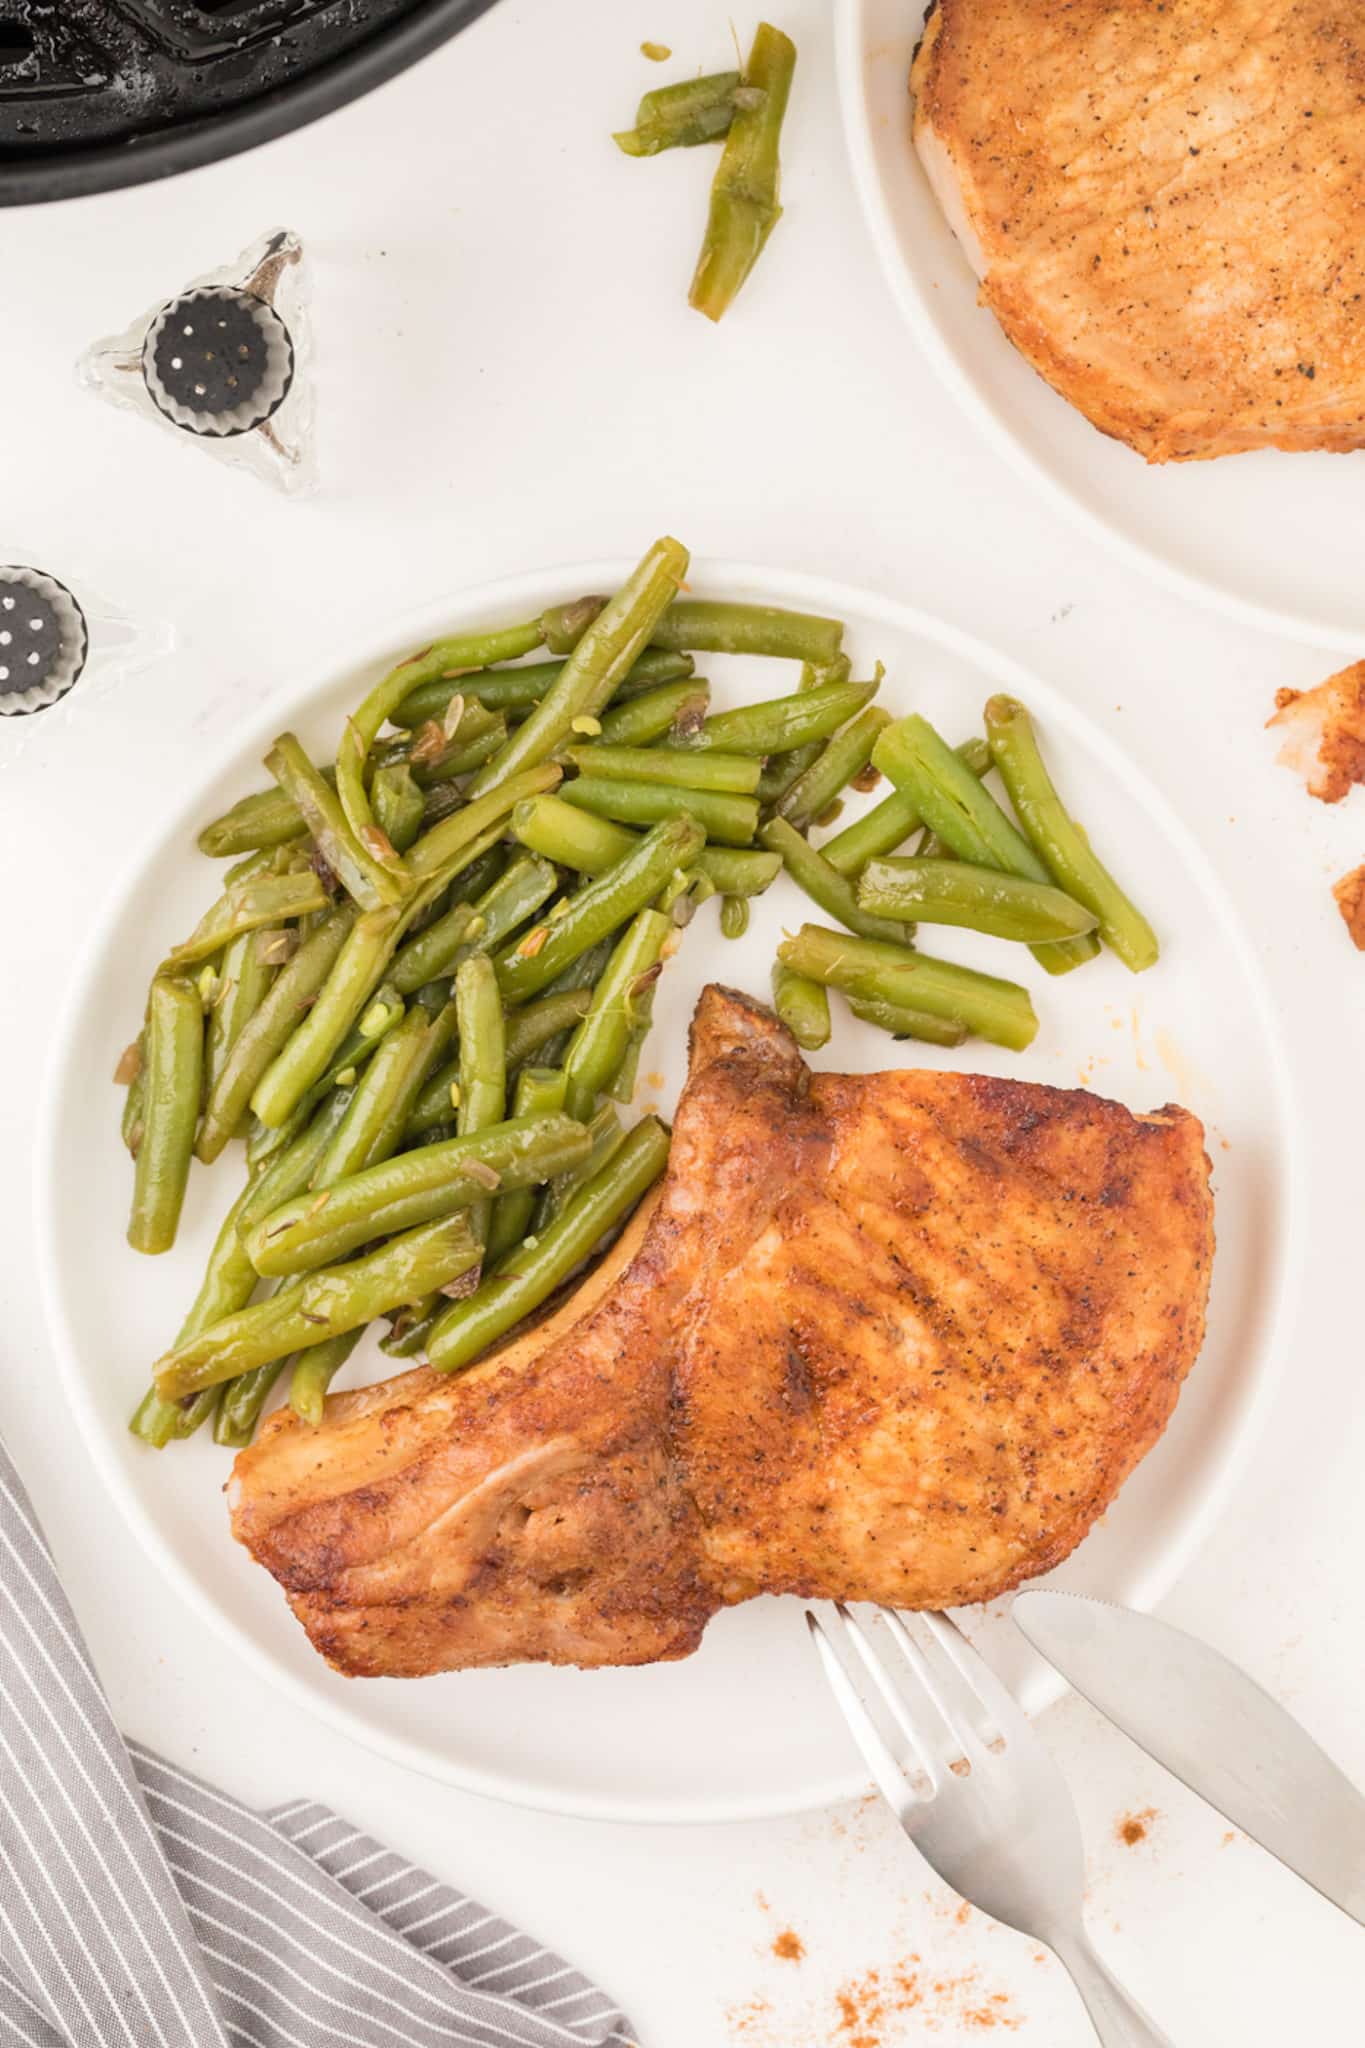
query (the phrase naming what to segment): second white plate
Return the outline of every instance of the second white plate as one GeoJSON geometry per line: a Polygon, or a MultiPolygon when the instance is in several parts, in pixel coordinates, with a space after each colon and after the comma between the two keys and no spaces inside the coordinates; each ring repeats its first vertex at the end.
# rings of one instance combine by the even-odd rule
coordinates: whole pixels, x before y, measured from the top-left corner
{"type": "MultiPolygon", "coordinates": [[[[696,1657],[670,1666],[590,1673],[530,1666],[404,1682],[344,1680],[312,1651],[273,1581],[231,1540],[222,1493],[229,1458],[204,1436],[156,1455],[128,1435],[126,1420],[195,1289],[217,1222],[235,1191],[240,1161],[194,1170],[178,1245],[156,1261],[138,1257],[123,1242],[130,1180],[110,1074],[142,1011],[147,979],[167,944],[192,926],[214,892],[216,869],[193,850],[197,829],[263,778],[261,756],[282,727],[295,726],[308,746],[331,750],[344,713],[392,660],[443,630],[527,618],[558,598],[618,584],[629,565],[616,562],[552,571],[448,599],[379,629],[278,698],[153,833],[126,885],[92,931],[55,1049],[40,1161],[39,1245],[53,1329],[79,1426],[116,1501],[163,1571],[242,1654],[314,1712],[385,1754],[463,1787],[562,1812],[619,1819],[713,1821],[813,1808],[862,1790],[865,1775],[814,1664],[798,1601],[759,1600],[718,1617],[696,1657]]],[[[698,592],[788,604],[844,617],[856,669],[886,662],[882,701],[893,710],[921,709],[955,739],[977,728],[986,696],[1008,688],[1034,708],[1057,777],[1120,874],[1130,876],[1164,941],[1160,966],[1136,980],[1108,955],[1062,983],[1050,981],[1022,950],[954,931],[932,949],[1028,981],[1042,1018],[1037,1043],[1022,1058],[973,1044],[957,1055],[893,1042],[842,1010],[822,1066],[864,1071],[901,1063],[954,1065],[1068,1086],[1088,1084],[1141,1110],[1178,1098],[1205,1118],[1216,1173],[1218,1247],[1207,1345],[1168,1433],[1061,1575],[1062,1583],[1144,1607],[1167,1588],[1221,1505],[1277,1368],[1296,1259],[1298,1170],[1287,1072],[1253,954],[1195,841],[1113,745],[1049,688],[977,643],[911,608],[809,578],[699,561],[690,580],[698,592]]],[[[721,939],[714,904],[702,908],[662,985],[639,1098],[671,1108],[683,1075],[688,1021],[702,984],[715,978],[764,995],[779,934],[810,909],[783,877],[759,903],[743,941],[721,939]]],[[[977,1614],[970,1626],[1031,1707],[1043,1706],[1059,1687],[1001,1615],[977,1614]]],[[[718,705],[791,687],[790,665],[707,661],[718,705]]],[[[347,1368],[352,1382],[390,1369],[368,1341],[347,1368]]]]}
{"type": "Polygon", "coordinates": [[[1360,572],[1360,533],[1365,504],[1365,455],[1259,453],[1153,469],[1131,450],[1105,437],[1048,386],[1006,339],[991,313],[977,304],[977,281],[929,186],[912,147],[908,78],[925,11],[922,0],[837,0],[836,42],[841,110],[856,183],[877,251],[897,302],[933,366],[976,424],[1036,490],[1133,564],[1189,597],[1213,604],[1245,622],[1358,656],[1365,645],[1365,579],[1360,572]]]}

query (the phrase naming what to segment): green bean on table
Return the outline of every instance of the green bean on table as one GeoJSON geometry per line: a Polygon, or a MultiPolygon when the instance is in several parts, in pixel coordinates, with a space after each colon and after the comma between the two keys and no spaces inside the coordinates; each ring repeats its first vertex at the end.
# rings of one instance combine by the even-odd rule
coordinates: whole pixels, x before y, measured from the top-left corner
{"type": "Polygon", "coordinates": [[[740,94],[714,179],[706,233],[689,294],[689,304],[715,322],[721,318],[745,282],[781,215],[779,142],[796,62],[796,48],[787,36],[766,22],[758,26],[743,73],[743,85],[754,98],[740,94]]]}
{"type": "Polygon", "coordinates": [[[1157,962],[1160,947],[1151,926],[1094,853],[1087,838],[1066,811],[1043,762],[1028,713],[1016,699],[997,694],[986,705],[986,726],[992,757],[1033,848],[1056,883],[1095,914],[1101,936],[1130,970],[1139,973],[1157,962]]]}
{"type": "Polygon", "coordinates": [[[595,717],[606,705],[614,689],[633,664],[685,576],[689,560],[686,549],[668,536],[655,543],[626,582],[582,635],[559,678],[498,755],[479,772],[470,788],[475,799],[507,783],[518,771],[539,764],[567,739],[576,719],[595,717]]]}
{"type": "Polygon", "coordinates": [[[464,1216],[447,1216],[409,1231],[357,1259],[309,1273],[301,1284],[212,1324],[165,1354],[155,1368],[156,1385],[163,1398],[171,1401],[254,1370],[370,1322],[453,1281],[478,1262],[479,1250],[464,1216]]]}
{"type": "Polygon", "coordinates": [[[724,138],[730,127],[742,78],[736,70],[689,79],[645,93],[639,103],[633,129],[615,132],[613,139],[625,154],[637,157],[651,156],[673,147],[690,147],[724,138]]]}
{"type": "Polygon", "coordinates": [[[374,1238],[470,1208],[490,1192],[550,1179],[585,1156],[588,1140],[582,1125],[564,1115],[501,1122],[475,1134],[457,1137],[391,1158],[334,1184],[324,1201],[316,1194],[296,1198],[271,1212],[250,1233],[247,1247],[259,1273],[270,1278],[304,1272],[333,1261],[374,1238]]]}
{"type": "Polygon", "coordinates": [[[570,901],[566,914],[535,929],[495,963],[505,1002],[515,1004],[543,991],[569,963],[648,905],[677,870],[686,870],[703,844],[703,829],[686,815],[660,822],[616,864],[586,884],[570,901]]]}
{"type": "Polygon", "coordinates": [[[204,1013],[199,991],[191,980],[158,976],[153,982],[149,999],[142,1135],[134,1163],[134,1186],[127,1238],[133,1249],[150,1254],[165,1252],[174,1244],[200,1115],[204,1042],[204,1013]]]}
{"type": "Polygon", "coordinates": [[[808,924],[778,945],[779,960],[799,972],[858,998],[883,1000],[962,1023],[971,1033],[1014,1050],[1026,1049],[1036,1035],[1037,1022],[1027,990],[1018,984],[915,952],[904,946],[870,940],[808,924]]]}
{"type": "Polygon", "coordinates": [[[868,863],[857,882],[857,901],[861,910],[880,918],[961,926],[1011,940],[1032,943],[1078,936],[1095,928],[1096,915],[1058,888],[959,860],[887,858],[868,863]]]}
{"type": "MultiPolygon", "coordinates": [[[[1047,868],[966,763],[947,746],[928,721],[914,713],[884,729],[873,751],[873,761],[898,786],[908,790],[927,824],[959,858],[1037,882],[1051,882],[1047,868]]],[[[1095,957],[1100,947],[1092,933],[1080,937],[1033,946],[1034,957],[1052,974],[1063,974],[1095,957]]]]}
{"type": "Polygon", "coordinates": [[[581,774],[562,788],[564,802],[616,822],[645,826],[684,815],[693,819],[706,835],[729,845],[748,845],[758,824],[758,805],[753,797],[651,783],[613,780],[594,774],[581,774]]]}
{"type": "Polygon", "coordinates": [[[668,1159],[669,1136],[657,1119],[648,1116],[637,1123],[614,1158],[566,1204],[565,1209],[534,1244],[522,1242],[468,1298],[454,1303],[439,1317],[428,1340],[427,1356],[436,1369],[450,1372],[468,1364],[549,1298],[612,1230],[622,1223],[663,1171],[668,1159]]]}
{"type": "MultiPolygon", "coordinates": [[[[819,847],[823,859],[845,876],[854,877],[869,860],[891,854],[901,847],[924,823],[912,795],[896,787],[876,805],[819,847]]],[[[961,743],[954,751],[976,777],[984,776],[991,766],[990,749],[983,739],[973,738],[961,743]]]]}

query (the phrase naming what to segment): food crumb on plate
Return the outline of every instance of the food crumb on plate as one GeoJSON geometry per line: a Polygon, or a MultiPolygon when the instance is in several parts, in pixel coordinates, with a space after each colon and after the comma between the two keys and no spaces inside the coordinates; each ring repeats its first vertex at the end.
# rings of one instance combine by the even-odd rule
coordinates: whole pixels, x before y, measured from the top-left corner
{"type": "Polygon", "coordinates": [[[1116,1838],[1128,1847],[1136,1846],[1149,1837],[1152,1825],[1159,1817],[1156,1808],[1150,1807],[1120,1816],[1115,1827],[1116,1838]]]}
{"type": "Polygon", "coordinates": [[[788,1928],[780,1931],[771,1944],[772,1954],[780,1960],[799,1962],[804,1958],[806,1951],[804,1943],[793,1929],[788,1928]]]}
{"type": "Polygon", "coordinates": [[[1342,669],[1306,693],[1284,688],[1276,693],[1276,710],[1267,725],[1285,734],[1278,761],[1305,777],[1309,793],[1328,804],[1340,802],[1356,783],[1365,782],[1365,660],[1342,669]]]}
{"type": "Polygon", "coordinates": [[[1332,892],[1353,943],[1359,949],[1365,951],[1365,864],[1344,876],[1332,885],[1332,892]]]}

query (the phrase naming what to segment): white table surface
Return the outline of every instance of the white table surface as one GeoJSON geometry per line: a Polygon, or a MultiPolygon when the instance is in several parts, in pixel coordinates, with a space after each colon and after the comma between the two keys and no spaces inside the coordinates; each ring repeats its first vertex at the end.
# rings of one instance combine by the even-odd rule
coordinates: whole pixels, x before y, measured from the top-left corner
{"type": "MultiPolygon", "coordinates": [[[[1060,1973],[1021,1939],[955,1910],[873,1804],[779,1824],[638,1830],[540,1817],[434,1787],[362,1752],[275,1696],[156,1578],[99,1488],[55,1386],[30,1249],[30,1164],[39,1077],[60,989],[107,887],[195,763],[297,671],[313,643],[434,593],[544,563],[640,548],[665,529],[701,552],[823,571],[930,606],[1047,674],[1132,751],[1200,835],[1260,942],[1298,1074],[1311,1168],[1311,1271],[1280,1402],[1222,1523],[1165,1608],[1245,1663],[1365,1782],[1360,1176],[1365,975],[1328,894],[1329,879],[1365,858],[1365,795],[1327,813],[1280,767],[1263,726],[1276,687],[1320,680],[1322,654],[1249,634],[1143,584],[1035,503],[943,398],[901,327],[862,230],[841,153],[822,0],[789,0],[783,18],[802,54],[785,143],[787,215],[735,311],[715,331],[684,304],[710,167],[699,155],[628,164],[606,138],[661,75],[637,53],[642,35],[674,44],[678,70],[724,64],[731,43],[720,0],[508,0],[413,73],[301,135],[171,184],[0,217],[6,283],[0,418],[0,559],[18,552],[179,631],[176,657],[113,693],[87,696],[60,730],[0,728],[0,1049],[8,1082],[0,1098],[0,1425],[28,1480],[122,1725],[250,1799],[313,1793],[563,1948],[614,1988],[652,2048],[847,2048],[976,2040],[991,2019],[1023,2047],[1082,2048],[1091,2035],[1060,1973]],[[278,223],[301,233],[314,263],[324,492],[295,503],[77,390],[71,367],[81,348],[278,223]],[[787,1928],[805,1945],[799,1963],[772,1952],[787,1928]]],[[[1356,2039],[1365,1938],[1071,1699],[1044,1718],[1083,1809],[1096,1936],[1182,2045],[1223,2048],[1356,2039]],[[1122,1844],[1119,1820],[1151,1809],[1143,1841],[1122,1844]]],[[[1293,548],[1292,461],[1285,462],[1284,546],[1293,548]]]]}

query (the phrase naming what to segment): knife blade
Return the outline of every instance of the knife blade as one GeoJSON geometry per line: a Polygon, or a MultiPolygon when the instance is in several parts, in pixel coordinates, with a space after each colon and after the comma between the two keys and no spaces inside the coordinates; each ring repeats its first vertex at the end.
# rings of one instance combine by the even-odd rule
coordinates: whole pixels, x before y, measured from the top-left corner
{"type": "Polygon", "coordinates": [[[1039,1589],[1017,1595],[1011,1615],[1028,1641],[1101,1713],[1177,1778],[1351,1917],[1365,1927],[1365,1798],[1294,1718],[1248,1674],[1202,1641],[1160,1620],[1079,1594],[1039,1589]]]}

